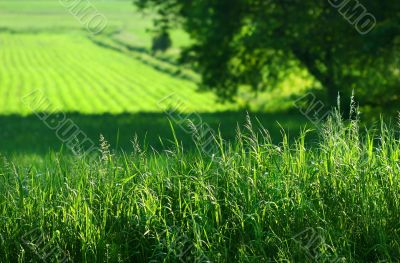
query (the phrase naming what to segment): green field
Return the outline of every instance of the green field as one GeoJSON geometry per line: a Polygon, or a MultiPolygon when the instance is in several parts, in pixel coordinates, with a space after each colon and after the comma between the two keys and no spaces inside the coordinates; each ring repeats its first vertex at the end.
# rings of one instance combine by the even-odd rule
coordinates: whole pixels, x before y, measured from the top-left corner
{"type": "Polygon", "coordinates": [[[318,88],[311,77],[301,70],[294,71],[275,89],[267,90],[256,97],[243,87],[235,102],[221,103],[213,93],[197,91],[200,76],[190,68],[177,63],[182,48],[190,43],[189,37],[179,28],[172,31],[173,47],[164,54],[151,54],[151,13],[144,15],[138,12],[130,1],[96,0],[90,1],[107,19],[107,26],[100,34],[94,35],[58,1],[0,0],[0,262],[331,262],[400,262],[400,141],[397,126],[378,122],[370,129],[366,129],[354,113],[357,109],[351,107],[353,120],[344,121],[336,111],[329,120],[312,123],[310,118],[294,107],[294,100],[310,88],[318,88]],[[76,152],[71,143],[81,142],[69,134],[68,127],[75,127],[95,144],[95,151],[76,152]],[[202,131],[209,128],[212,132],[204,135],[202,131]],[[191,127],[187,120],[197,125],[191,127]]]}
{"type": "MultiPolygon", "coordinates": [[[[56,109],[63,111],[75,111],[83,113],[114,113],[146,111],[160,111],[157,104],[159,100],[173,93],[187,102],[188,111],[219,111],[229,108],[214,102],[216,97],[211,94],[200,94],[195,92],[196,86],[193,82],[177,78],[173,73],[155,69],[155,64],[163,66],[163,62],[153,58],[153,64],[147,64],[135,58],[134,54],[128,54],[98,45],[82,23],[56,1],[0,1],[0,19],[1,63],[0,91],[1,97],[0,112],[6,114],[30,112],[21,105],[21,97],[37,89],[44,92],[56,109]]],[[[93,38],[100,39],[109,39],[107,33],[119,31],[111,36],[139,49],[150,49],[151,34],[145,32],[151,25],[150,19],[145,19],[135,11],[133,5],[128,1],[118,1],[98,2],[94,1],[96,8],[106,16],[108,22],[103,34],[93,38]],[[129,32],[134,41],[123,35],[124,32],[129,32]]],[[[177,32],[176,45],[178,46],[185,41],[177,32]]]]}
{"type": "MultiPolygon", "coordinates": [[[[60,149],[62,142],[33,114],[47,110],[67,112],[67,117],[78,123],[81,128],[93,141],[97,141],[100,134],[104,134],[116,148],[117,132],[120,140],[118,146],[130,151],[130,140],[134,134],[138,134],[143,141],[146,136],[149,143],[156,148],[160,147],[159,137],[171,139],[168,119],[164,111],[171,107],[182,104],[179,110],[187,113],[194,112],[204,113],[205,122],[215,129],[221,129],[226,138],[233,139],[235,135],[234,128],[238,122],[243,124],[244,116],[244,106],[257,106],[271,110],[292,107],[293,86],[298,87],[296,93],[306,86],[304,81],[295,77],[287,79],[282,88],[265,93],[257,99],[243,92],[237,103],[218,103],[214,94],[207,92],[201,93],[197,91],[198,76],[189,69],[177,66],[176,61],[180,48],[188,44],[190,40],[181,29],[173,31],[173,48],[165,54],[152,55],[150,51],[152,34],[148,30],[152,28],[151,14],[144,15],[136,11],[130,1],[95,1],[91,2],[107,19],[107,26],[104,31],[97,35],[91,34],[82,23],[57,1],[16,1],[0,1],[0,61],[0,122],[2,126],[0,133],[3,142],[0,146],[0,151],[15,154],[44,154],[50,149],[60,149]],[[22,99],[37,91],[41,92],[50,105],[44,104],[27,105],[22,99]],[[168,103],[161,100],[172,95],[168,103]],[[30,134],[22,132],[29,127],[30,134]],[[159,129],[155,129],[153,124],[157,124],[159,129]],[[105,117],[101,114],[113,114],[105,117]]],[[[267,127],[272,130],[276,141],[280,138],[280,125],[297,133],[298,127],[307,120],[298,113],[276,115],[259,113],[259,119],[267,127]]],[[[191,137],[178,129],[177,133],[189,148],[193,145],[191,137]]]]}
{"type": "MultiPolygon", "coordinates": [[[[62,111],[78,111],[84,113],[99,113],[108,112],[113,113],[147,111],[159,111],[157,102],[166,96],[175,93],[180,98],[188,102],[188,110],[206,111],[227,109],[228,107],[215,103],[215,97],[211,94],[200,94],[195,91],[196,87],[193,82],[183,80],[155,68],[136,59],[130,55],[96,45],[83,31],[68,31],[64,32],[35,25],[34,29],[30,28],[28,23],[12,29],[17,31],[7,32],[9,28],[7,23],[0,21],[0,28],[4,25],[5,29],[0,34],[0,38],[2,46],[0,57],[2,62],[0,83],[1,105],[0,112],[5,114],[18,113],[28,113],[21,103],[20,98],[37,89],[42,90],[50,100],[54,107],[62,111]]],[[[80,25],[78,21],[64,22],[64,26],[80,25]]],[[[18,21],[18,16],[14,16],[13,21],[18,21]]],[[[47,25],[54,25],[49,20],[47,25]]],[[[22,16],[22,21],[28,20],[22,16]]],[[[38,107],[37,111],[43,110],[38,107]]]]}
{"type": "Polygon", "coordinates": [[[152,34],[147,31],[152,28],[151,14],[145,15],[137,12],[130,1],[95,1],[91,2],[107,19],[107,26],[101,34],[94,36],[87,31],[85,26],[57,1],[17,1],[0,1],[0,19],[1,65],[0,92],[1,96],[0,113],[28,113],[18,100],[22,96],[36,89],[43,90],[57,109],[64,111],[78,111],[84,113],[160,111],[156,103],[165,96],[174,93],[187,102],[187,111],[211,112],[236,109],[246,100],[261,108],[274,109],[286,108],[292,106],[290,101],[291,95],[298,93],[311,83],[295,76],[282,84],[283,88],[264,94],[258,99],[247,98],[245,93],[239,100],[239,105],[223,105],[216,103],[214,94],[200,94],[195,92],[198,76],[189,70],[180,68],[174,64],[180,49],[191,41],[181,30],[172,31],[173,48],[165,54],[155,56],[149,55],[152,34]],[[90,102],[83,100],[78,96],[91,96],[90,102]]]}
{"type": "MultiPolygon", "coordinates": [[[[78,111],[84,113],[101,113],[108,112],[113,113],[147,111],[155,111],[158,107],[157,103],[165,97],[177,91],[180,99],[187,101],[188,110],[213,111],[224,109],[224,107],[214,102],[216,98],[210,94],[200,94],[196,92],[194,83],[176,78],[165,73],[160,72],[136,60],[112,50],[99,47],[86,38],[77,34],[50,34],[46,33],[30,34],[16,34],[2,33],[1,38],[2,43],[5,47],[0,52],[0,59],[2,60],[0,89],[1,97],[0,112],[8,114],[15,113],[27,113],[22,104],[21,98],[36,89],[42,90],[57,110],[66,111],[78,111]]],[[[45,110],[37,107],[36,111],[45,110]]]]}

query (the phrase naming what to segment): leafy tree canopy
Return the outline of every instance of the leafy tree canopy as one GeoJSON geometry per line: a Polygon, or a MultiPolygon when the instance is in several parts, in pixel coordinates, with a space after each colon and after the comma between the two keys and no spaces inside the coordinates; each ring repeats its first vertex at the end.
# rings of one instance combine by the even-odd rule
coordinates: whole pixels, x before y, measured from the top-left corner
{"type": "Polygon", "coordinates": [[[349,94],[353,89],[362,104],[382,105],[387,102],[400,102],[400,71],[399,66],[400,34],[400,2],[396,0],[321,0],[164,0],[134,0],[135,4],[143,9],[156,9],[159,15],[155,25],[163,29],[172,28],[178,24],[182,26],[194,40],[194,44],[182,52],[182,61],[192,63],[202,76],[202,88],[213,90],[223,99],[233,98],[241,85],[248,85],[255,91],[261,91],[273,86],[295,68],[303,67],[327,90],[327,97],[333,104],[338,93],[349,94]]]}

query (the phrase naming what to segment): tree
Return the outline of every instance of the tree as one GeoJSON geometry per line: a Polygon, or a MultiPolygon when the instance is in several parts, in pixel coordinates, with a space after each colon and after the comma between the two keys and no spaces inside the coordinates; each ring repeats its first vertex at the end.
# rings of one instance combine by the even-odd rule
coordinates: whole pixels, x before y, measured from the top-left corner
{"type": "Polygon", "coordinates": [[[240,85],[249,85],[255,91],[260,91],[273,86],[295,68],[303,67],[325,88],[328,102],[334,104],[339,91],[348,96],[353,89],[362,104],[382,105],[387,102],[400,102],[400,72],[398,58],[400,43],[400,2],[396,0],[362,0],[362,3],[355,0],[180,0],[134,0],[141,9],[151,8],[157,10],[164,24],[178,23],[188,32],[194,41],[193,45],[183,51],[182,62],[192,63],[202,76],[202,88],[215,91],[221,98],[228,99],[234,97],[240,85]]]}
{"type": "Polygon", "coordinates": [[[158,51],[164,52],[169,49],[172,45],[172,42],[169,33],[166,31],[162,32],[161,32],[154,36],[152,42],[152,52],[155,53],[158,51]]]}

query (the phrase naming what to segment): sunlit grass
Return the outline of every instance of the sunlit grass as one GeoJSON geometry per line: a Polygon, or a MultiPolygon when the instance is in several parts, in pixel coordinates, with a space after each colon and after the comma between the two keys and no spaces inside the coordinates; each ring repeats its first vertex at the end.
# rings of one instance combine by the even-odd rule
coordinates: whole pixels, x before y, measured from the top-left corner
{"type": "Polygon", "coordinates": [[[0,50],[0,58],[2,62],[0,74],[0,114],[21,113],[28,113],[47,110],[49,105],[36,105],[29,110],[21,99],[38,89],[51,103],[52,109],[62,111],[74,111],[84,113],[101,113],[108,112],[113,113],[147,111],[160,112],[166,108],[158,102],[167,96],[172,95],[186,102],[186,111],[215,111],[229,109],[229,105],[222,105],[216,102],[215,96],[210,93],[197,93],[195,83],[159,71],[150,66],[117,51],[97,46],[88,39],[78,34],[50,34],[46,33],[32,34],[17,34],[1,33],[0,38],[2,43],[6,48],[0,50]]]}
{"type": "Polygon", "coordinates": [[[237,131],[237,141],[221,147],[213,158],[200,151],[187,151],[178,141],[173,145],[164,142],[169,151],[156,152],[133,141],[133,154],[114,153],[108,154],[107,144],[103,144],[102,160],[92,163],[60,153],[49,154],[44,165],[20,165],[3,158],[0,165],[1,220],[0,229],[0,253],[5,261],[38,259],[33,249],[20,240],[31,229],[39,229],[49,246],[58,247],[75,262],[175,262],[211,261],[216,262],[313,262],[377,262],[381,259],[396,263],[400,258],[400,225],[399,216],[400,184],[399,173],[400,141],[397,133],[383,123],[375,129],[363,131],[356,120],[345,124],[336,114],[319,128],[319,142],[311,147],[305,144],[307,130],[292,144],[284,133],[282,143],[274,145],[267,131],[256,132],[257,128],[249,122],[244,129],[237,131]],[[314,235],[300,236],[310,230],[314,235]]]}

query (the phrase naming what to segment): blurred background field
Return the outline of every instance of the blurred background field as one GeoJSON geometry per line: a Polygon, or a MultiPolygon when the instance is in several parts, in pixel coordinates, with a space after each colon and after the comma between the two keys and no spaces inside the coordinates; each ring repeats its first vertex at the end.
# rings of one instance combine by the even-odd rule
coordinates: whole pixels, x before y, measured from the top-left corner
{"type": "MultiPolygon", "coordinates": [[[[41,91],[51,104],[52,110],[68,113],[67,117],[75,121],[93,141],[98,141],[99,134],[103,134],[115,145],[116,132],[120,132],[119,146],[126,150],[130,149],[130,140],[134,134],[139,134],[140,138],[146,138],[155,148],[159,143],[159,138],[170,139],[171,134],[167,116],[162,112],[169,108],[167,104],[160,105],[159,101],[171,94],[185,104],[183,112],[197,112],[204,115],[204,121],[216,129],[220,128],[222,133],[229,139],[234,137],[234,130],[237,123],[242,124],[246,110],[259,110],[260,121],[279,139],[281,126],[295,131],[306,122],[306,118],[296,111],[285,113],[293,107],[293,98],[302,94],[313,82],[305,77],[303,72],[289,76],[280,88],[264,92],[257,97],[243,89],[239,94],[235,103],[220,103],[212,92],[198,92],[197,87],[200,77],[189,68],[179,65],[178,59],[181,48],[191,43],[184,30],[176,29],[172,31],[173,47],[166,52],[154,54],[151,51],[153,13],[139,13],[131,1],[90,1],[107,19],[107,26],[101,34],[93,35],[64,7],[57,1],[48,1],[18,0],[8,1],[0,0],[0,116],[0,141],[0,153],[38,153],[43,154],[50,149],[60,149],[61,143],[52,132],[32,113],[46,111],[46,107],[42,105],[30,108],[23,104],[22,98],[37,90],[41,91]],[[275,111],[283,112],[273,117],[275,111]]],[[[179,135],[189,147],[191,143],[191,136],[177,129],[179,135]]]]}

